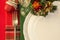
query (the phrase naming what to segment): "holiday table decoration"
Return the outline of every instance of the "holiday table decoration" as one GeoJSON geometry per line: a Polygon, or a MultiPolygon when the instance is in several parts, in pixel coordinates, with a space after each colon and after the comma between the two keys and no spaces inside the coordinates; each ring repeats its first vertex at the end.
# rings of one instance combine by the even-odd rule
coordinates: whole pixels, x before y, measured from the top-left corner
{"type": "MultiPolygon", "coordinates": [[[[7,12],[10,12],[15,15],[13,16],[13,24],[15,27],[15,29],[18,23],[19,22],[18,19],[17,19],[18,17],[17,17],[18,12],[15,11],[18,10],[21,12],[19,14],[20,15],[20,40],[57,40],[57,39],[60,40],[59,37],[60,35],[58,36],[56,34],[59,34],[60,32],[59,32],[59,26],[60,26],[59,24],[60,24],[60,21],[59,20],[60,20],[60,14],[59,13],[60,13],[60,6],[59,5],[60,5],[60,1],[56,1],[56,0],[9,0],[6,2],[6,7],[5,8],[7,10],[7,12]],[[10,8],[8,9],[8,8],[10,8]],[[55,22],[57,22],[55,23],[55,22]],[[54,28],[54,27],[56,27],[54,28]],[[55,29],[57,29],[55,30],[55,29]],[[53,34],[55,34],[53,35],[53,34]],[[56,38],[54,39],[54,38],[56,38]],[[16,13],[16,14],[15,13],[16,13]],[[58,26],[58,27],[57,27],[58,26]],[[54,29],[54,30],[53,29],[54,29]]],[[[15,32],[16,32],[16,29],[15,32]]],[[[16,35],[15,35],[16,36],[16,35]]],[[[16,38],[16,37],[15,37],[16,38]]],[[[16,40],[16,39],[15,39],[16,40]]]]}

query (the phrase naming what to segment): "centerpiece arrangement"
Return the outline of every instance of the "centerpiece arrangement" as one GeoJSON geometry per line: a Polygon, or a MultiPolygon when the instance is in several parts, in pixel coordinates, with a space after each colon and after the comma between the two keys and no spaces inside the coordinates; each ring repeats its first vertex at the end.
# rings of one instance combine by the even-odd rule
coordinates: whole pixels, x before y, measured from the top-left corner
{"type": "Polygon", "coordinates": [[[41,2],[34,1],[34,3],[32,5],[34,12],[33,10],[34,13],[33,14],[40,16],[44,16],[48,15],[48,12],[54,12],[56,10],[56,6],[52,5],[52,2],[49,1],[41,2]]]}
{"type": "MultiPolygon", "coordinates": [[[[20,6],[24,9],[22,10],[26,12],[23,13],[27,14],[31,11],[32,13],[33,14],[37,16],[44,16],[44,18],[47,14],[48,16],[48,12],[54,12],[57,8],[58,7],[52,4],[54,2],[44,0],[38,1],[39,0],[34,0],[34,1],[30,3],[28,7],[24,8],[26,7],[20,6]]],[[[31,1],[32,1],[33,0],[31,0],[31,1]]],[[[23,15],[24,15],[25,14],[23,14],[23,15]]]]}

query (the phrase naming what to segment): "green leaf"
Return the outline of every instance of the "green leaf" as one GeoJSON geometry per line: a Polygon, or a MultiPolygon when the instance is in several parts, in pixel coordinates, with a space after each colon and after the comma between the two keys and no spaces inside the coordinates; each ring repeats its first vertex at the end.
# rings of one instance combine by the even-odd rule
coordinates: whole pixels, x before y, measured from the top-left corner
{"type": "Polygon", "coordinates": [[[57,8],[57,6],[53,6],[53,10],[56,10],[57,8]]]}
{"type": "Polygon", "coordinates": [[[53,6],[51,11],[49,12],[54,12],[57,8],[57,6],[53,6]]]}
{"type": "Polygon", "coordinates": [[[47,0],[41,0],[41,3],[43,3],[47,0]]]}

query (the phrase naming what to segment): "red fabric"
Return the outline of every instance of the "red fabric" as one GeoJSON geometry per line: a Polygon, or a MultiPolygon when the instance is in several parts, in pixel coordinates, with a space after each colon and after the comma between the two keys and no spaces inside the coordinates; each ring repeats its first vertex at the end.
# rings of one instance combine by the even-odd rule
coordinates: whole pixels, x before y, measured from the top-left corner
{"type": "MultiPolygon", "coordinates": [[[[5,29],[11,30],[10,31],[8,31],[7,30],[5,31],[5,38],[7,40],[8,39],[8,40],[14,40],[14,27],[12,26],[12,14],[13,14],[13,12],[15,9],[13,8],[13,6],[10,6],[11,5],[5,4],[6,18],[5,19],[7,20],[5,22],[6,22],[5,29]],[[13,31],[11,31],[13,29],[13,31]],[[13,28],[11,29],[11,28],[13,28]]],[[[19,35],[20,33],[17,33],[17,37],[19,37],[20,38],[19,35]]]]}
{"type": "Polygon", "coordinates": [[[4,8],[5,2],[5,0],[0,0],[0,40],[5,40],[5,14],[6,16],[4,8]]]}
{"type": "Polygon", "coordinates": [[[11,13],[7,13],[4,8],[5,6],[5,4],[6,0],[0,0],[0,40],[5,40],[5,33],[6,29],[5,31],[6,25],[12,25],[12,14],[11,13]]]}
{"type": "MultiPolygon", "coordinates": [[[[9,39],[14,40],[14,37],[13,39],[14,35],[14,30],[13,33],[11,33],[8,31],[6,31],[6,29],[10,28],[8,27],[13,28],[12,25],[12,11],[15,10],[13,7],[5,3],[5,8],[4,6],[6,15],[4,16],[6,16],[5,21],[6,25],[5,23],[5,40],[8,40],[6,39],[11,40],[9,39]]],[[[12,31],[11,30],[11,32],[12,32],[12,31]]]]}
{"type": "Polygon", "coordinates": [[[12,13],[7,13],[6,11],[6,24],[5,29],[6,27],[7,26],[11,25],[10,28],[12,25],[12,13]]]}
{"type": "Polygon", "coordinates": [[[6,0],[0,0],[0,40],[5,40],[5,29],[6,25],[11,25],[12,23],[12,14],[6,12],[5,9],[4,10],[6,0]]]}
{"type": "Polygon", "coordinates": [[[10,13],[15,11],[15,8],[12,6],[8,4],[5,4],[5,9],[7,12],[11,12],[10,13]]]}

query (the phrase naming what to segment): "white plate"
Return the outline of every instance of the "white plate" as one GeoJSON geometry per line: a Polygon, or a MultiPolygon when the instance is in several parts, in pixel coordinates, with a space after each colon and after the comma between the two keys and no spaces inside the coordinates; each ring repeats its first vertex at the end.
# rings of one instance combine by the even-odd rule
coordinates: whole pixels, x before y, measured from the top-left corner
{"type": "Polygon", "coordinates": [[[43,18],[45,17],[39,16],[35,16],[31,14],[32,15],[29,14],[26,18],[24,24],[24,30],[23,28],[25,40],[60,40],[60,2],[58,1],[59,2],[56,1],[52,4],[56,4],[58,7],[58,9],[53,13],[49,13],[47,17],[43,18]],[[58,4],[59,4],[59,5],[58,6],[58,4]]]}
{"type": "Polygon", "coordinates": [[[28,23],[30,19],[30,18],[32,15],[30,11],[29,13],[26,17],[23,27],[23,32],[25,39],[26,40],[30,40],[28,34],[28,23]]]}
{"type": "Polygon", "coordinates": [[[58,18],[57,15],[51,15],[45,18],[43,17],[39,17],[33,16],[31,17],[29,22],[28,25],[28,33],[30,40],[60,40],[60,15],[58,18]]]}

